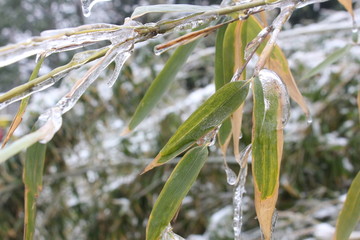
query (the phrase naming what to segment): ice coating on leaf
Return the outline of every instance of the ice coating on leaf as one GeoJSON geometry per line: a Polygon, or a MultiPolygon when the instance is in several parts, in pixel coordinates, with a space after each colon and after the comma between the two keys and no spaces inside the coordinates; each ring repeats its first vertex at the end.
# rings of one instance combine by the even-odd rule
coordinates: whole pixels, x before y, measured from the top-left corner
{"type": "Polygon", "coordinates": [[[199,139],[196,141],[197,145],[201,146],[203,145],[212,146],[214,145],[216,141],[216,136],[218,132],[219,128],[220,127],[216,127],[216,128],[209,132],[199,139]]]}
{"type": "Polygon", "coordinates": [[[51,140],[56,132],[61,128],[62,122],[62,116],[61,109],[57,107],[53,107],[45,112],[45,113],[41,114],[38,120],[37,125],[41,126],[38,131],[43,131],[45,132],[44,136],[39,142],[43,144],[45,144],[51,140]]]}
{"type": "Polygon", "coordinates": [[[81,0],[83,14],[85,17],[89,17],[91,14],[91,10],[95,4],[100,3],[98,2],[112,1],[110,0],[81,0]]]}
{"type": "Polygon", "coordinates": [[[9,45],[4,47],[0,48],[0,67],[2,67],[11,64],[20,60],[34,55],[43,54],[47,56],[53,53],[74,50],[93,43],[107,40],[118,39],[127,39],[129,27],[122,27],[114,25],[105,25],[99,24],[97,25],[86,25],[82,27],[73,28],[62,34],[57,35],[53,37],[34,37],[23,43],[9,45]]]}
{"type": "Polygon", "coordinates": [[[33,94],[34,93],[41,91],[50,87],[56,83],[58,81],[64,77],[67,73],[62,73],[55,75],[40,83],[33,86],[33,87],[21,92],[21,94],[15,96],[5,101],[0,103],[0,110],[4,108],[13,103],[23,99],[33,94]]]}
{"type": "Polygon", "coordinates": [[[265,111],[266,111],[270,108],[271,100],[270,102],[270,97],[275,94],[276,94],[280,101],[282,114],[282,127],[284,127],[287,123],[290,116],[290,106],[289,95],[288,95],[286,87],[278,75],[274,72],[270,70],[266,69],[262,69],[259,73],[259,79],[262,85],[264,95],[264,99],[265,111]]]}
{"type": "Polygon", "coordinates": [[[129,49],[121,54],[116,58],[114,62],[115,62],[115,68],[112,74],[107,83],[108,86],[111,87],[112,87],[118,78],[119,75],[121,70],[127,59],[131,56],[131,52],[130,52],[132,48],[133,44],[128,44],[131,45],[131,49],[129,49]]]}
{"type": "Polygon", "coordinates": [[[178,235],[174,233],[170,224],[164,229],[164,230],[161,235],[160,239],[163,240],[185,240],[185,239],[178,235]]]}

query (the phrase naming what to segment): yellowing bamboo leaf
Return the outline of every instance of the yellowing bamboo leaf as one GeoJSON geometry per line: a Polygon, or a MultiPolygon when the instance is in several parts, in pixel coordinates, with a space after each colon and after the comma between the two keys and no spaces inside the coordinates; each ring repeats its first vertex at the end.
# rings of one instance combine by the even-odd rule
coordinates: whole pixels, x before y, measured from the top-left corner
{"type": "Polygon", "coordinates": [[[253,158],[252,168],[254,181],[255,195],[255,203],[257,215],[260,225],[262,231],[266,240],[271,239],[273,212],[274,214],[276,204],[279,184],[279,176],[283,145],[283,122],[286,122],[285,114],[289,103],[287,96],[286,89],[281,80],[275,73],[266,69],[260,70],[259,77],[254,79],[253,97],[254,101],[253,114],[252,158],[253,158]]]}
{"type": "Polygon", "coordinates": [[[349,239],[351,232],[355,229],[356,225],[360,222],[360,173],[359,171],[354,179],[347,194],[346,200],[338,218],[337,222],[335,235],[333,240],[338,240],[349,239]]]}
{"type": "MultiPolygon", "coordinates": [[[[2,148],[4,147],[11,137],[15,131],[22,121],[22,118],[26,110],[30,97],[30,96],[23,99],[22,100],[19,107],[18,111],[13,120],[8,131],[4,140],[2,144],[2,148]]],[[[37,63],[29,79],[29,82],[35,79],[36,78],[38,74],[42,64],[45,58],[46,57],[42,56],[37,63]]]]}
{"type": "Polygon", "coordinates": [[[146,234],[146,240],[158,240],[162,232],[170,222],[175,215],[181,205],[181,203],[195,181],[208,156],[208,151],[206,146],[198,146],[188,151],[177,165],[170,176],[161,192],[153,208],[147,225],[146,234]]]}
{"type": "Polygon", "coordinates": [[[352,0],[338,0],[338,2],[342,4],[345,8],[351,15],[354,19],[354,15],[352,5],[352,0]]]}
{"type": "Polygon", "coordinates": [[[46,148],[45,144],[36,143],[28,148],[26,153],[26,157],[23,175],[23,179],[25,186],[25,199],[24,236],[24,240],[32,240],[34,236],[35,231],[36,209],[36,200],[39,194],[42,189],[42,181],[44,166],[46,148]]]}
{"type": "Polygon", "coordinates": [[[145,172],[170,160],[187,149],[194,144],[201,138],[216,128],[238,108],[244,101],[248,92],[249,82],[241,81],[236,82],[230,82],[217,91],[206,101],[181,125],[176,132],[170,139],[153,161],[145,168],[144,172],[145,172]]]}

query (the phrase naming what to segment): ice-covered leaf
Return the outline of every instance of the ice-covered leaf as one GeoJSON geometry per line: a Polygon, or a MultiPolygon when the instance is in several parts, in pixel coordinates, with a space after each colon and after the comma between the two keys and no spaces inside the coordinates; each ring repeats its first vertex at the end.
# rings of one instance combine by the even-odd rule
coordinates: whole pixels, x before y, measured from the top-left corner
{"type": "Polygon", "coordinates": [[[153,208],[147,225],[146,234],[146,240],[157,240],[163,231],[168,225],[178,210],[181,205],[181,203],[195,181],[208,156],[207,146],[199,146],[189,150],[179,162],[173,171],[162,190],[153,208]]]}
{"type": "Polygon", "coordinates": [[[194,144],[201,138],[210,132],[215,130],[223,121],[243,103],[248,93],[249,82],[241,81],[236,82],[230,82],[217,91],[206,101],[180,126],[176,132],[170,139],[153,161],[146,167],[145,172],[170,160],[187,149],[194,144]]]}
{"type": "Polygon", "coordinates": [[[24,232],[25,230],[24,237],[25,240],[32,240],[34,236],[35,231],[36,209],[36,200],[42,188],[42,180],[44,169],[46,146],[45,144],[36,143],[28,148],[26,153],[26,157],[23,176],[23,180],[25,185],[25,202],[24,221],[25,223],[24,232]]]}
{"type": "Polygon", "coordinates": [[[149,13],[165,13],[170,12],[189,13],[199,13],[211,10],[218,9],[218,7],[212,6],[202,6],[198,5],[182,4],[156,4],[158,5],[154,5],[140,6],[135,9],[131,16],[132,19],[134,19],[149,13]]]}
{"type": "Polygon", "coordinates": [[[252,168],[254,181],[255,195],[255,206],[261,229],[266,239],[270,239],[272,228],[272,221],[276,203],[279,183],[279,176],[283,145],[283,124],[288,119],[284,119],[285,112],[289,102],[286,89],[281,80],[275,73],[266,69],[260,71],[258,77],[254,79],[253,98],[254,98],[253,119],[252,154],[253,162],[252,168]]]}
{"type": "Polygon", "coordinates": [[[354,16],[352,5],[352,0],[338,0],[338,2],[342,4],[345,8],[352,16],[353,18],[354,16]]]}
{"type": "MultiPolygon", "coordinates": [[[[2,145],[2,149],[4,147],[11,137],[15,131],[22,121],[22,118],[24,114],[27,107],[29,101],[29,97],[25,97],[27,98],[22,99],[18,111],[13,120],[7,133],[2,145]]],[[[45,58],[43,57],[41,57],[37,63],[29,79],[29,82],[33,80],[37,77],[38,74],[42,64],[45,58]]]]}
{"type": "Polygon", "coordinates": [[[358,172],[351,185],[349,190],[343,207],[338,218],[336,228],[334,239],[335,240],[349,239],[350,234],[354,230],[356,226],[360,221],[360,172],[358,172]]]}
{"type": "Polygon", "coordinates": [[[200,40],[198,40],[183,46],[180,46],[173,54],[168,60],[162,70],[157,76],[150,86],[145,95],[139,104],[136,110],[129,123],[127,129],[122,133],[127,133],[131,131],[143,121],[150,112],[156,105],[169,88],[171,83],[174,81],[177,74],[185,63],[188,58],[200,40]]]}
{"type": "Polygon", "coordinates": [[[339,60],[347,54],[350,50],[352,46],[352,45],[349,44],[337,50],[331,54],[323,61],[303,76],[302,80],[308,79],[309,78],[321,72],[325,68],[329,66],[335,62],[339,60]]]}

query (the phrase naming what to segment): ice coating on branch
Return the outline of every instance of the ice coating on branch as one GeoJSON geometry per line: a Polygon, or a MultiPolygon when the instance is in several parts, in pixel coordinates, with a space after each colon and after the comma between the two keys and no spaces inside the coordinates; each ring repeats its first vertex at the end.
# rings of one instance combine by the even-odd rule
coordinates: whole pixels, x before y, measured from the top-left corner
{"type": "Polygon", "coordinates": [[[290,105],[289,96],[286,87],[278,75],[274,72],[270,70],[266,69],[262,69],[259,73],[259,79],[262,85],[264,96],[265,111],[269,110],[271,102],[270,98],[275,94],[276,94],[278,98],[281,105],[282,117],[282,128],[286,125],[290,116],[290,105]]]}
{"type": "Polygon", "coordinates": [[[245,53],[244,55],[245,59],[247,59],[252,56],[259,46],[264,40],[266,37],[270,32],[272,28],[268,26],[261,30],[257,36],[250,42],[247,45],[245,49],[245,53]]]}
{"type": "Polygon", "coordinates": [[[108,86],[111,87],[114,85],[119,75],[122,68],[126,61],[131,55],[131,53],[129,52],[124,52],[124,53],[119,55],[115,60],[115,68],[112,74],[107,83],[108,86]]]}
{"type": "MultiPolygon", "coordinates": [[[[191,18],[183,23],[179,25],[174,28],[174,31],[181,31],[189,29],[193,29],[205,24],[207,24],[217,19],[219,17],[215,15],[211,15],[213,16],[200,16],[193,18],[191,18]]],[[[186,39],[179,40],[181,39],[174,39],[180,41],[171,41],[164,44],[160,44],[156,46],[155,45],[154,51],[155,55],[160,55],[165,52],[169,50],[180,46],[190,42],[191,41],[195,40],[203,35],[199,34],[198,36],[193,36],[195,37],[186,39]]]]}
{"type": "Polygon", "coordinates": [[[170,224],[164,229],[164,230],[161,235],[160,239],[163,240],[185,240],[185,239],[178,235],[174,233],[170,224]]]}
{"type": "Polygon", "coordinates": [[[62,110],[57,107],[53,107],[45,112],[45,113],[41,114],[36,124],[40,126],[39,131],[44,131],[44,136],[39,142],[43,144],[45,144],[51,140],[57,131],[61,128],[62,122],[62,115],[61,111],[62,110]]]}
{"type": "Polygon", "coordinates": [[[95,4],[100,3],[98,2],[112,1],[110,0],[81,0],[81,2],[83,14],[85,17],[89,17],[91,14],[91,10],[95,4]]]}

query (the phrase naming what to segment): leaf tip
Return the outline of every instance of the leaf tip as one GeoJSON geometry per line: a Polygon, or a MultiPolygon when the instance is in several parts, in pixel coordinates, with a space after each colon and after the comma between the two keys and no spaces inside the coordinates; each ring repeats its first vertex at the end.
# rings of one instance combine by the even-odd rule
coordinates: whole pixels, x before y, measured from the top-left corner
{"type": "Polygon", "coordinates": [[[139,174],[142,175],[156,167],[162,165],[161,163],[158,163],[158,161],[161,157],[161,156],[160,152],[151,163],[146,166],[144,170],[139,174]]]}
{"type": "Polygon", "coordinates": [[[120,134],[120,136],[125,136],[132,132],[132,130],[128,127],[126,127],[120,134]]]}

